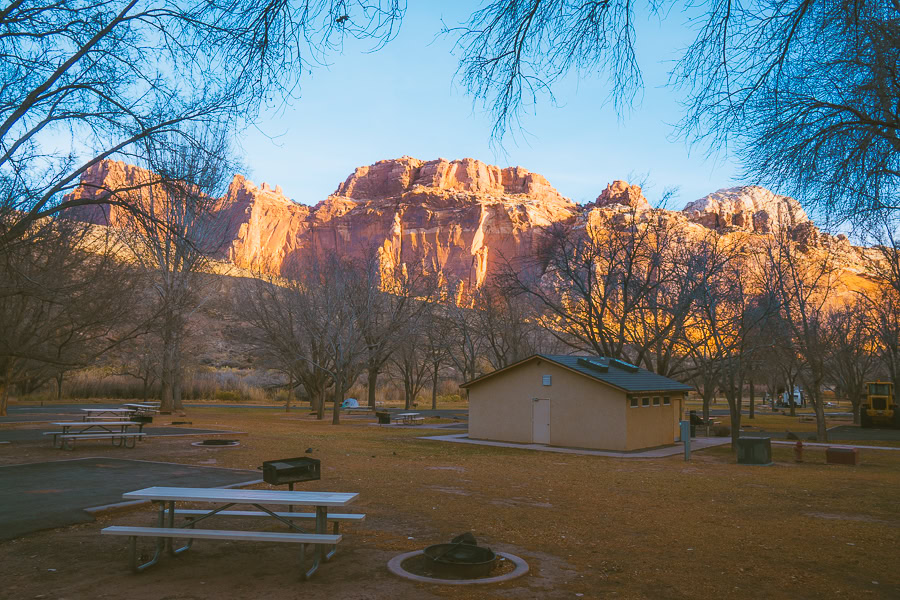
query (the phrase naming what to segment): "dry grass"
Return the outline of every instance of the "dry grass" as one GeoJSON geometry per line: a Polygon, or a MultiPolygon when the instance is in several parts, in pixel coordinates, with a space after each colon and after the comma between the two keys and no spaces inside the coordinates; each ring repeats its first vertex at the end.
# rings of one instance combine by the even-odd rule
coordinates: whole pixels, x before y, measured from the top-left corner
{"type": "MultiPolygon", "coordinates": [[[[864,451],[859,468],[824,465],[824,450],[808,448],[804,464],[795,464],[790,446],[773,446],[776,467],[738,467],[726,447],[697,452],[689,465],[677,457],[655,460],[626,460],[416,440],[427,432],[369,426],[367,419],[355,419],[337,427],[276,410],[209,408],[191,409],[194,426],[227,426],[250,432],[237,450],[199,450],[176,438],[151,440],[128,452],[91,446],[63,457],[109,455],[190,463],[214,459],[217,465],[252,469],[271,458],[302,455],[308,446],[323,463],[323,480],[304,485],[304,489],[361,492],[360,509],[370,515],[366,523],[353,528],[345,543],[352,548],[397,553],[441,541],[468,529],[487,544],[503,547],[530,560],[535,570],[529,577],[496,587],[468,589],[426,587],[389,579],[382,563],[367,565],[374,584],[391,586],[391,594],[366,595],[363,582],[358,596],[336,596],[339,561],[325,566],[317,581],[292,591],[279,588],[279,581],[255,580],[252,595],[220,590],[219,598],[294,597],[301,592],[308,598],[576,598],[662,598],[726,597],[733,598],[894,598],[900,596],[900,576],[891,559],[900,545],[900,519],[895,508],[900,489],[900,452],[864,451]]],[[[192,579],[147,578],[146,597],[206,598],[196,579],[207,581],[226,569],[230,549],[209,555],[193,567],[203,570],[192,579]]],[[[71,558],[79,568],[58,577],[60,589],[82,589],[91,567],[107,569],[114,541],[84,536],[87,545],[71,558]]],[[[28,554],[66,539],[66,529],[28,537],[24,544],[0,544],[2,563],[27,569],[28,554]]],[[[16,462],[62,458],[59,452],[36,446],[0,460],[16,462]]],[[[84,526],[93,532],[110,523],[150,521],[147,509],[84,526]]],[[[123,572],[104,576],[104,585],[116,587],[139,581],[123,572]]],[[[24,576],[13,579],[25,598],[43,592],[24,576]]]]}

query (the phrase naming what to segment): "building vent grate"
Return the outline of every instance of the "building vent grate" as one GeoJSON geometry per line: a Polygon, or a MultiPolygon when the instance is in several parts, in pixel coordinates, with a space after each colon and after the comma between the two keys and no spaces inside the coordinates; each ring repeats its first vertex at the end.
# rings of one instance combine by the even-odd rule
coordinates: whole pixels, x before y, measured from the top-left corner
{"type": "Polygon", "coordinates": [[[637,373],[640,369],[636,366],[627,362],[617,359],[610,359],[610,362],[613,366],[631,373],[637,373]]]}
{"type": "Polygon", "coordinates": [[[607,372],[609,367],[609,363],[606,359],[578,358],[578,364],[598,372],[607,372]]]}

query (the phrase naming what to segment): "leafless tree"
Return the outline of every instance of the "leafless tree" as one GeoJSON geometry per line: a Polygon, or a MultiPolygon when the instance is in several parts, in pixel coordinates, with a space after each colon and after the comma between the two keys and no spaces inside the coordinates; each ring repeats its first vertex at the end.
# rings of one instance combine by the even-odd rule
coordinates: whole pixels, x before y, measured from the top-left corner
{"type": "Polygon", "coordinates": [[[345,395],[365,366],[365,343],[362,337],[359,318],[353,307],[359,305],[359,296],[367,293],[364,272],[357,263],[348,258],[331,254],[321,258],[313,257],[279,279],[251,281],[242,301],[242,311],[257,330],[251,341],[275,358],[277,367],[289,370],[304,386],[314,400],[319,417],[324,417],[324,394],[328,386],[332,388],[333,411],[332,423],[340,423],[340,409],[345,395]]]}
{"type": "Polygon", "coordinates": [[[478,376],[482,371],[482,361],[484,354],[484,337],[481,331],[477,316],[472,309],[455,303],[450,303],[446,307],[443,317],[447,326],[448,336],[445,341],[449,358],[465,382],[478,376]]]}
{"type": "Polygon", "coordinates": [[[429,378],[431,385],[431,404],[432,410],[437,410],[437,393],[442,373],[451,362],[450,347],[451,341],[451,323],[445,316],[445,310],[444,306],[436,302],[431,305],[426,313],[422,328],[425,333],[424,347],[422,349],[429,366],[429,378]]]}
{"type": "Polygon", "coordinates": [[[803,0],[736,5],[728,0],[720,0],[707,5],[707,19],[693,45],[685,53],[673,76],[688,90],[687,112],[681,125],[686,134],[708,141],[714,148],[728,145],[737,152],[748,176],[792,194],[834,218],[853,218],[897,209],[900,184],[900,80],[897,73],[900,56],[900,6],[895,1],[815,3],[803,0]]]}
{"type": "Polygon", "coordinates": [[[754,334],[765,320],[771,306],[747,278],[748,260],[746,253],[733,257],[709,279],[709,283],[700,290],[697,301],[697,314],[691,324],[698,339],[703,340],[703,351],[700,355],[706,369],[716,377],[716,386],[724,395],[729,405],[732,445],[735,450],[740,431],[744,383],[754,361],[766,347],[759,336],[754,334]]]}
{"type": "Polygon", "coordinates": [[[799,376],[816,416],[818,441],[828,441],[824,410],[823,387],[829,373],[827,361],[829,345],[827,323],[827,314],[836,286],[837,273],[833,250],[826,246],[813,248],[804,254],[785,228],[775,234],[770,236],[761,256],[764,263],[760,269],[764,277],[764,290],[777,302],[782,322],[786,325],[795,354],[799,357],[802,366],[799,372],[799,376]]]}
{"type": "MultiPolygon", "coordinates": [[[[368,405],[374,409],[378,378],[385,364],[398,348],[417,335],[418,323],[426,306],[425,302],[434,294],[433,276],[425,268],[383,260],[380,249],[370,247],[361,261],[356,262],[360,279],[357,293],[348,298],[356,312],[359,330],[366,347],[366,364],[368,405]]],[[[421,261],[411,260],[410,265],[418,265],[421,261]]]]}
{"type": "MultiPolygon", "coordinates": [[[[403,384],[405,409],[410,409],[427,382],[430,375],[431,367],[428,351],[429,342],[427,333],[418,327],[405,330],[403,337],[403,343],[398,346],[392,354],[390,360],[396,373],[399,377],[403,384]]],[[[427,326],[427,320],[423,319],[418,324],[427,326]]]]}
{"type": "Polygon", "coordinates": [[[876,358],[875,341],[872,335],[871,316],[868,303],[865,299],[857,297],[849,304],[832,310],[827,314],[828,322],[829,343],[828,364],[832,378],[851,402],[855,423],[859,423],[859,409],[861,401],[866,394],[865,383],[874,371],[876,358]]]}
{"type": "MultiPolygon", "coordinates": [[[[836,219],[900,207],[900,82],[900,6],[895,0],[819,3],[809,1],[738,3],[727,0],[676,4],[653,1],[646,5],[651,13],[683,10],[697,36],[681,54],[669,83],[686,94],[684,115],[679,128],[689,139],[707,144],[713,152],[727,146],[741,158],[747,178],[785,190],[836,219]]],[[[477,102],[481,102],[495,115],[494,140],[515,127],[519,117],[543,96],[552,96],[553,84],[573,73],[580,77],[596,74],[607,79],[609,93],[621,115],[643,85],[634,49],[638,33],[637,5],[629,1],[587,2],[568,0],[493,0],[475,11],[464,25],[446,30],[456,38],[461,55],[458,77],[477,102]]]]}
{"type": "Polygon", "coordinates": [[[504,289],[498,286],[489,284],[478,290],[475,295],[473,310],[483,338],[486,358],[494,369],[501,369],[541,351],[542,337],[544,333],[537,323],[532,309],[525,304],[531,299],[522,294],[516,295],[506,294],[504,289]]]}
{"type": "Polygon", "coordinates": [[[225,232],[230,225],[223,192],[230,176],[227,137],[222,129],[204,131],[194,128],[191,132],[156,139],[146,147],[147,169],[141,172],[144,182],[128,196],[128,203],[141,209],[125,212],[124,223],[114,228],[137,262],[151,275],[150,284],[154,294],[155,316],[151,329],[160,341],[161,411],[182,410],[182,386],[189,317],[206,303],[214,292],[204,285],[203,273],[210,270],[213,256],[220,252],[226,242],[225,232]]]}
{"type": "Polygon", "coordinates": [[[536,255],[508,263],[500,277],[508,293],[526,295],[541,315],[544,327],[575,350],[626,360],[664,375],[673,375],[682,370],[685,357],[683,331],[698,292],[721,266],[718,255],[700,252],[659,214],[632,209],[623,213],[612,212],[600,215],[584,224],[556,224],[546,229],[544,239],[536,255]]]}
{"type": "Polygon", "coordinates": [[[255,348],[259,361],[266,366],[287,371],[292,381],[297,381],[305,390],[319,419],[324,418],[325,394],[331,382],[331,366],[325,340],[321,336],[321,329],[312,311],[314,304],[310,298],[312,291],[304,285],[301,271],[282,279],[277,279],[270,275],[261,273],[254,278],[245,280],[238,296],[236,310],[251,326],[247,339],[255,348]]]}
{"type": "Polygon", "coordinates": [[[82,195],[62,197],[77,186],[81,175],[104,158],[142,154],[147,143],[186,129],[185,123],[248,123],[254,119],[261,103],[276,104],[295,93],[302,73],[340,49],[346,38],[371,39],[377,47],[394,37],[404,9],[399,0],[352,1],[230,0],[190,3],[167,0],[68,0],[63,2],[10,0],[0,8],[0,193],[0,250],[26,235],[36,221],[83,204],[117,203],[129,210],[137,209],[112,190],[94,189],[82,195]]]}
{"type": "Polygon", "coordinates": [[[632,3],[627,1],[601,2],[573,2],[569,0],[493,0],[474,13],[465,25],[445,30],[457,38],[458,47],[462,54],[458,76],[471,94],[495,114],[494,137],[498,139],[516,122],[521,111],[532,105],[543,95],[552,96],[552,84],[572,70],[587,72],[608,71],[610,95],[620,107],[630,102],[642,81],[634,53],[635,23],[632,3]]]}
{"type": "Polygon", "coordinates": [[[93,228],[67,221],[38,222],[35,229],[28,232],[28,244],[9,244],[0,255],[0,415],[5,415],[10,385],[29,380],[42,373],[46,377],[90,364],[97,357],[134,333],[128,322],[139,274],[117,260],[116,249],[107,236],[93,228]]]}

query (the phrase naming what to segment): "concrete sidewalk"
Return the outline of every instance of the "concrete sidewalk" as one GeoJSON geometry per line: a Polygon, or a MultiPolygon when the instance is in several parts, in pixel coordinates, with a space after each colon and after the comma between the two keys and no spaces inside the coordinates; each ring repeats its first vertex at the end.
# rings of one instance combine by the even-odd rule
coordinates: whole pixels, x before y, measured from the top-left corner
{"type": "MultiPolygon", "coordinates": [[[[680,444],[641,451],[626,452],[608,451],[573,448],[557,447],[539,444],[525,444],[469,439],[466,433],[449,435],[421,437],[417,439],[500,447],[528,450],[620,458],[641,458],[645,459],[669,457],[683,454],[683,446],[680,444]]],[[[706,448],[730,444],[730,437],[728,438],[699,438],[691,441],[691,452],[706,448]]]]}

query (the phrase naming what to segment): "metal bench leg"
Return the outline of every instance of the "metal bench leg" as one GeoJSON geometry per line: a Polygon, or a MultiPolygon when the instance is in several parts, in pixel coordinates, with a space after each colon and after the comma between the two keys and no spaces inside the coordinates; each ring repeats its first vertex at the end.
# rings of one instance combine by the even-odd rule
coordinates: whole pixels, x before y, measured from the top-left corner
{"type": "MultiPolygon", "coordinates": [[[[316,534],[327,534],[327,507],[321,506],[316,506],[316,534]]],[[[308,580],[317,570],[323,558],[324,552],[322,545],[316,544],[314,550],[314,559],[311,567],[303,576],[303,580],[308,580]]],[[[301,568],[305,553],[304,544],[301,544],[301,568]]]]}
{"type": "MultiPolygon", "coordinates": [[[[137,536],[129,536],[130,564],[132,572],[138,573],[156,564],[161,556],[166,544],[166,538],[156,538],[154,556],[147,562],[142,564],[138,564],[138,557],[136,544],[137,540],[137,536]]],[[[164,515],[165,503],[159,503],[159,511],[157,521],[157,527],[163,527],[165,523],[164,515]]]]}
{"type": "MultiPolygon", "coordinates": [[[[167,538],[166,544],[167,550],[170,556],[175,557],[191,548],[194,540],[192,539],[188,539],[185,545],[177,549],[173,548],[173,542],[172,538],[167,538]]],[[[175,501],[169,502],[168,519],[168,527],[174,529],[175,509],[175,501]]],[[[194,520],[192,519],[186,528],[194,529],[194,520]]],[[[162,507],[160,511],[165,511],[162,507]]]]}
{"type": "MultiPolygon", "coordinates": [[[[337,543],[331,547],[329,552],[324,556],[324,561],[326,562],[330,560],[335,554],[337,549],[337,543]]],[[[339,522],[335,521],[333,524],[333,532],[336,536],[339,534],[340,526],[339,522]]]]}

